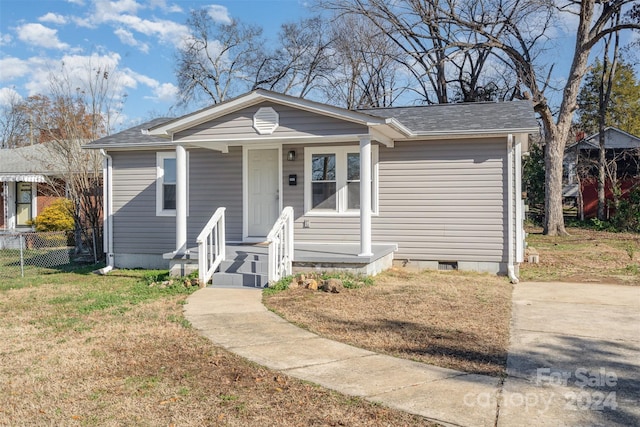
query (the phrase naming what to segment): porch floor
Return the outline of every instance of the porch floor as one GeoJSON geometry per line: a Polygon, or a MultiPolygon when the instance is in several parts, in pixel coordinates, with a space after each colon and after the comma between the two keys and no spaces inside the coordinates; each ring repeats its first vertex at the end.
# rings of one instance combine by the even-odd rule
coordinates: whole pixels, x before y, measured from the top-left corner
{"type": "MultiPolygon", "coordinates": [[[[391,267],[393,260],[393,255],[397,248],[396,244],[384,243],[372,244],[372,256],[359,256],[360,248],[359,243],[310,243],[296,242],[294,248],[293,273],[313,271],[321,272],[340,271],[366,275],[374,275],[391,267]]],[[[261,287],[267,284],[268,266],[268,245],[264,243],[249,244],[243,243],[228,243],[226,247],[226,257],[213,277],[213,285],[220,284],[261,287]]],[[[184,255],[170,258],[172,274],[181,275],[187,274],[197,268],[198,248],[190,248],[184,255]]]]}
{"type": "MultiPolygon", "coordinates": [[[[372,244],[372,256],[359,256],[360,248],[359,243],[294,243],[294,265],[302,263],[353,264],[369,264],[397,250],[397,244],[372,244]]],[[[251,244],[237,243],[239,244],[227,244],[226,251],[226,258],[230,260],[241,258],[246,255],[268,255],[268,245],[263,243],[251,244]]],[[[190,250],[192,259],[197,259],[197,247],[190,250]]]]}

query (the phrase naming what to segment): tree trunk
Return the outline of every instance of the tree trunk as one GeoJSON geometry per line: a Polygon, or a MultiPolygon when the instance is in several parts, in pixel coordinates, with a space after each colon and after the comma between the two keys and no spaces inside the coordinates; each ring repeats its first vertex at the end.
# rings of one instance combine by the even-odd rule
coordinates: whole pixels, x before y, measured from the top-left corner
{"type": "Polygon", "coordinates": [[[561,126],[550,123],[550,127],[547,130],[545,153],[545,205],[544,234],[552,236],[568,234],[565,229],[563,213],[562,192],[562,180],[563,156],[565,143],[569,130],[569,126],[561,126]]]}
{"type": "Polygon", "coordinates": [[[605,172],[606,162],[605,133],[604,135],[604,124],[603,120],[599,120],[599,136],[598,181],[598,187],[597,191],[598,199],[598,203],[597,216],[599,220],[603,221],[607,220],[606,209],[606,203],[605,190],[606,176],[605,172]]]}

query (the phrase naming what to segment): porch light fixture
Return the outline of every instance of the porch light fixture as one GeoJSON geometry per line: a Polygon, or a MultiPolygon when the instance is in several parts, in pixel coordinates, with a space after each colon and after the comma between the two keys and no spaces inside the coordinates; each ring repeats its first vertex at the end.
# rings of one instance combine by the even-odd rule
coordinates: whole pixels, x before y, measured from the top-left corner
{"type": "Polygon", "coordinates": [[[289,150],[287,154],[287,160],[290,161],[295,161],[296,157],[296,151],[294,150],[289,150]]]}

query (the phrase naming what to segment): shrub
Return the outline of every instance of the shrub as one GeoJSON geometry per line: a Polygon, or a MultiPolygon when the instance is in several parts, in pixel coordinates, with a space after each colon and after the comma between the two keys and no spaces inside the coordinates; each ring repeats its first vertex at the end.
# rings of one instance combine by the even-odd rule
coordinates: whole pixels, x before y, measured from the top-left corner
{"type": "Polygon", "coordinates": [[[610,221],[613,227],[617,231],[623,231],[640,232],[640,186],[635,186],[630,192],[627,198],[621,199],[615,212],[610,221]]]}
{"type": "Polygon", "coordinates": [[[73,205],[71,201],[67,199],[58,199],[42,211],[33,222],[37,231],[68,231],[74,229],[74,220],[72,215],[73,205]]]}

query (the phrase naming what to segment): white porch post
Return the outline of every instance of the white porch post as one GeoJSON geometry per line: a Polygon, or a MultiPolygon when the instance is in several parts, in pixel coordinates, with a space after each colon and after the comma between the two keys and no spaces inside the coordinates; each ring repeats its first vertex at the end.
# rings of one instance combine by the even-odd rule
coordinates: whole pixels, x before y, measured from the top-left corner
{"type": "Polygon", "coordinates": [[[371,196],[371,139],[369,135],[360,136],[360,252],[359,256],[372,256],[371,230],[371,207],[372,203],[371,196]]]}
{"type": "Polygon", "coordinates": [[[187,169],[186,150],[183,146],[177,145],[176,148],[176,253],[183,253],[186,251],[187,237],[187,169]]]}

